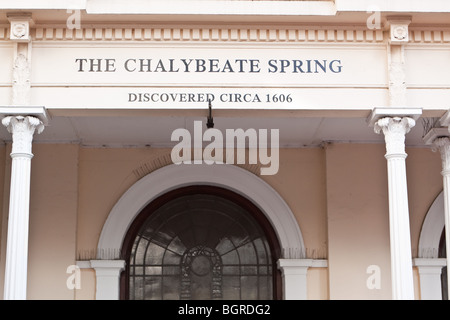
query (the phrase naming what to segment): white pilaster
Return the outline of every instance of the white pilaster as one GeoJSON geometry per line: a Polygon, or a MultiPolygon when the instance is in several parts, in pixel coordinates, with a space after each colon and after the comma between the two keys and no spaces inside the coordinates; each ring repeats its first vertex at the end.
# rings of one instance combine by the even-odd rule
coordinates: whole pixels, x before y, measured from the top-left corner
{"type": "Polygon", "coordinates": [[[376,133],[384,133],[386,145],[386,153],[385,157],[387,160],[388,172],[389,209],[390,231],[391,261],[392,293],[392,298],[396,300],[403,300],[414,299],[414,294],[411,252],[411,245],[408,201],[406,171],[406,165],[405,160],[407,156],[405,149],[405,136],[415,124],[415,119],[408,117],[385,117],[376,121],[374,128],[376,133]]]}
{"type": "Polygon", "coordinates": [[[327,260],[299,259],[279,259],[277,263],[279,268],[282,273],[283,299],[288,300],[307,300],[307,272],[310,267],[327,267],[327,260]]]}
{"type": "Polygon", "coordinates": [[[96,275],[96,300],[118,300],[120,297],[120,275],[125,267],[125,260],[91,260],[90,263],[91,267],[95,269],[96,275]]]}
{"type": "Polygon", "coordinates": [[[20,106],[26,106],[30,105],[31,99],[31,54],[32,46],[30,32],[30,26],[33,22],[32,18],[30,13],[17,12],[19,13],[8,13],[7,17],[10,22],[10,39],[14,44],[14,57],[12,74],[13,78],[12,85],[12,98],[11,105],[20,106]]]}
{"type": "Polygon", "coordinates": [[[441,275],[443,267],[446,265],[446,259],[442,258],[415,258],[414,261],[414,265],[418,268],[420,285],[420,290],[421,300],[442,300],[441,285],[441,275]]]}
{"type": "Polygon", "coordinates": [[[406,84],[405,61],[405,45],[409,40],[409,34],[408,27],[411,21],[411,17],[407,16],[401,16],[397,17],[387,17],[387,21],[390,29],[390,35],[388,49],[388,60],[389,82],[389,90],[390,106],[406,106],[406,93],[407,89],[406,84]]]}
{"type": "Polygon", "coordinates": [[[1,121],[12,135],[12,152],[11,152],[12,164],[9,211],[5,275],[4,300],[26,300],[27,278],[28,236],[30,185],[31,160],[33,156],[32,151],[32,142],[35,131],[39,133],[44,129],[43,123],[40,119],[30,116],[7,116],[1,121]]]}

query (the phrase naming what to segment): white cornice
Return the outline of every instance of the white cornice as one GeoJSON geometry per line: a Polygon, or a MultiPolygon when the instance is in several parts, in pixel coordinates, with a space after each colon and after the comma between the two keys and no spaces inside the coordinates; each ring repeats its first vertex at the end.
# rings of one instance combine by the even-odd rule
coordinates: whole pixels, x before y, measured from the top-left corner
{"type": "Polygon", "coordinates": [[[125,14],[129,13],[140,14],[246,14],[255,14],[259,15],[270,14],[303,15],[332,15],[345,12],[366,12],[376,7],[380,12],[399,13],[415,12],[428,13],[450,13],[450,2],[446,0],[367,0],[301,1],[254,1],[212,0],[208,1],[196,0],[130,0],[126,1],[92,0],[2,0],[1,8],[7,10],[43,10],[74,9],[85,10],[89,13],[98,14],[125,14]]]}
{"type": "Polygon", "coordinates": [[[450,2],[447,0],[394,0],[396,1],[388,0],[334,0],[337,12],[358,12],[362,11],[367,12],[369,8],[376,8],[381,12],[400,13],[419,12],[442,13],[450,12],[450,2]]]}

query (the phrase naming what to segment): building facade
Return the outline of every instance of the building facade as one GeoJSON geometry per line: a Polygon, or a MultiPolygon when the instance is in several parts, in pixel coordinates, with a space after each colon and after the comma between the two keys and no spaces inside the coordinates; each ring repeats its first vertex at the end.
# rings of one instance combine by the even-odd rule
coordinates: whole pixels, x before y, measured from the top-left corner
{"type": "Polygon", "coordinates": [[[0,7],[0,112],[2,120],[0,155],[1,246],[0,253],[0,283],[3,299],[234,299],[334,300],[339,299],[447,299],[447,266],[448,182],[450,161],[449,132],[450,4],[443,0],[356,1],[352,0],[310,1],[183,0],[159,1],[54,0],[2,1],[0,7]]]}

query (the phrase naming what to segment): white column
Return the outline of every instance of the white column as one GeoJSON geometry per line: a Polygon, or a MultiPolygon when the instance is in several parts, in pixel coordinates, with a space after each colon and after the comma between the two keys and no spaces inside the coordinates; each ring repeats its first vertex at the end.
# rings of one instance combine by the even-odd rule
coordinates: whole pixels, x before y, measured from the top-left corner
{"type": "Polygon", "coordinates": [[[392,291],[392,298],[396,300],[403,300],[414,299],[414,292],[412,268],[412,259],[408,201],[406,171],[406,165],[405,160],[407,156],[405,149],[405,136],[415,124],[415,120],[408,117],[386,117],[379,120],[375,123],[375,133],[383,132],[386,144],[386,153],[385,157],[387,160],[388,172],[389,209],[390,231],[391,263],[392,291]]]}
{"type": "Polygon", "coordinates": [[[2,121],[3,125],[7,127],[8,131],[12,134],[12,151],[11,153],[12,163],[8,227],[5,277],[4,294],[4,300],[26,300],[27,280],[28,236],[30,186],[31,160],[33,156],[32,152],[32,144],[33,136],[36,130],[40,133],[44,128],[42,121],[35,117],[29,116],[7,116],[2,121]]]}
{"type": "Polygon", "coordinates": [[[125,266],[125,260],[91,260],[90,263],[91,267],[95,269],[96,275],[96,300],[118,300],[120,297],[120,273],[124,270],[125,266]]]}
{"type": "MultiPolygon", "coordinates": [[[[450,266],[450,193],[449,195],[450,189],[450,137],[438,137],[433,141],[434,148],[440,151],[442,162],[442,169],[441,173],[443,177],[444,208],[444,216],[445,230],[447,266],[450,266]]],[[[448,289],[450,292],[450,277],[447,277],[448,285],[448,289]]],[[[449,270],[447,267],[447,272],[449,270]]]]}

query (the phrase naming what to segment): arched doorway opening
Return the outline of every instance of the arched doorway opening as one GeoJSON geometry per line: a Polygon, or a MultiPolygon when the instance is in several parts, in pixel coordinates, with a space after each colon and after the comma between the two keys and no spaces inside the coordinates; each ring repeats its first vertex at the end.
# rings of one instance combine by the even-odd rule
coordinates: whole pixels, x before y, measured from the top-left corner
{"type": "Polygon", "coordinates": [[[122,257],[126,262],[126,269],[122,276],[121,299],[224,299],[228,300],[251,299],[281,299],[281,276],[275,264],[280,257],[280,247],[278,239],[270,223],[260,209],[244,197],[232,191],[215,186],[196,185],[179,188],[165,193],[147,205],[137,216],[131,225],[123,243],[122,257]]]}
{"type": "Polygon", "coordinates": [[[254,174],[242,168],[233,165],[221,164],[199,164],[193,165],[183,164],[177,165],[171,164],[154,171],[136,182],[122,195],[110,212],[103,226],[97,247],[96,274],[97,280],[96,299],[119,299],[124,277],[119,281],[115,274],[124,268],[126,261],[122,259],[124,240],[131,226],[139,214],[148,205],[160,197],[174,190],[189,186],[208,186],[222,188],[233,192],[248,200],[262,212],[275,233],[279,243],[282,259],[277,260],[283,273],[282,292],[283,299],[306,299],[306,269],[313,265],[314,260],[305,259],[301,255],[297,257],[295,253],[306,253],[302,234],[298,223],[291,209],[280,195],[266,182],[254,174]],[[106,258],[101,255],[104,251],[114,253],[106,258]],[[295,272],[291,272],[294,267],[295,272]],[[284,272],[289,269],[289,273],[284,272]]]}

